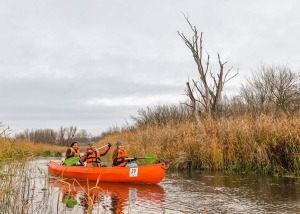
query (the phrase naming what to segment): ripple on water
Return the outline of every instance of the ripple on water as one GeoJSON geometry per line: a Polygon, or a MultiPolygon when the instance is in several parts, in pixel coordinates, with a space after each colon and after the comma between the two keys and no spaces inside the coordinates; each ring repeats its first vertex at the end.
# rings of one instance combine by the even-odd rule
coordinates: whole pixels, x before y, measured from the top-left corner
{"type": "MultiPolygon", "coordinates": [[[[300,207],[300,183],[298,179],[275,178],[273,177],[254,175],[226,174],[218,172],[186,173],[187,172],[178,173],[168,172],[165,178],[159,185],[159,190],[143,189],[136,187],[128,188],[128,194],[125,198],[126,204],[123,208],[125,213],[175,213],[203,213],[204,209],[208,213],[299,213],[300,207]]],[[[41,191],[44,188],[49,188],[44,186],[45,175],[37,171],[35,175],[35,180],[37,184],[35,190],[35,200],[43,196],[47,190],[41,191]]],[[[101,196],[101,202],[95,209],[93,213],[97,213],[97,209],[104,210],[106,205],[108,214],[112,208],[112,200],[109,194],[101,196]]],[[[38,165],[43,172],[47,174],[47,165],[50,159],[41,159],[32,163],[38,165]]],[[[56,195],[49,199],[53,202],[59,201],[60,209],[62,206],[59,193],[56,187],[53,191],[56,195]]],[[[81,213],[83,210],[82,206],[76,206],[76,212],[81,213]]]]}
{"type": "Polygon", "coordinates": [[[282,181],[286,179],[273,180],[273,178],[267,177],[248,175],[241,176],[237,175],[230,176],[230,175],[223,176],[218,173],[212,173],[212,175],[206,175],[202,176],[200,173],[197,175],[187,179],[186,175],[166,177],[162,183],[163,186],[166,193],[165,202],[165,206],[168,207],[185,212],[192,210],[196,211],[205,209],[208,213],[214,213],[218,212],[223,213],[270,213],[274,212],[291,213],[295,213],[299,212],[300,200],[300,195],[294,194],[299,192],[299,180],[293,181],[288,186],[282,181]],[[280,190],[288,187],[284,194],[280,190]]]}

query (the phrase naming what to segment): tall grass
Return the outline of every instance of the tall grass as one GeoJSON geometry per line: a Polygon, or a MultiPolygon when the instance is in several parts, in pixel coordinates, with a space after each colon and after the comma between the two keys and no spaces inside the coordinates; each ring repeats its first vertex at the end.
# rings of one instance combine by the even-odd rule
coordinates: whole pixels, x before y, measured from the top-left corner
{"type": "Polygon", "coordinates": [[[35,143],[25,140],[19,139],[1,138],[0,136],[0,162],[2,162],[8,160],[8,159],[13,160],[27,159],[28,157],[41,156],[61,156],[62,152],[66,150],[66,147],[59,146],[55,146],[43,143],[35,143]]]}
{"type": "Polygon", "coordinates": [[[1,199],[0,203],[1,211],[4,213],[30,213],[30,209],[33,205],[31,200],[34,196],[35,183],[34,179],[33,169],[28,166],[26,158],[22,160],[24,161],[13,164],[8,164],[4,165],[0,171],[0,197],[1,199]]]}
{"type": "MultiPolygon", "coordinates": [[[[38,210],[45,208],[44,203],[48,203],[47,199],[44,198],[48,196],[46,193],[38,204],[34,203],[34,199],[37,193],[33,190],[36,188],[36,184],[35,177],[36,179],[35,169],[31,167],[27,162],[35,156],[51,156],[49,155],[61,156],[62,152],[66,148],[58,146],[54,146],[42,143],[35,143],[24,140],[16,140],[7,137],[6,130],[0,130],[0,196],[1,200],[0,201],[1,213],[33,213],[38,210]]],[[[44,180],[47,182],[47,179],[44,180]]]]}
{"type": "Polygon", "coordinates": [[[125,146],[131,156],[143,156],[150,153],[155,154],[158,162],[165,161],[170,168],[181,169],[193,169],[234,170],[240,172],[251,170],[266,173],[270,172],[282,174],[289,173],[300,175],[300,118],[296,116],[290,117],[283,116],[279,118],[271,116],[262,115],[254,119],[249,116],[243,116],[232,119],[224,119],[214,120],[209,117],[203,118],[201,122],[197,123],[187,120],[179,122],[169,122],[165,126],[151,125],[142,128],[114,133],[103,138],[99,143],[110,142],[114,142],[120,138],[125,144],[125,146]]]}

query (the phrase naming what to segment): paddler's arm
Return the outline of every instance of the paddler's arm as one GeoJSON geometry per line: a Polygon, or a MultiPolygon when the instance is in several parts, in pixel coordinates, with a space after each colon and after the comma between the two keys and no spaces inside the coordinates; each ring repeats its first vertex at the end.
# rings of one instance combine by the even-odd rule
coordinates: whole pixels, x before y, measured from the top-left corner
{"type": "Polygon", "coordinates": [[[113,162],[113,165],[116,166],[117,166],[124,162],[126,160],[122,157],[121,161],[117,161],[117,157],[113,162]]]}
{"type": "Polygon", "coordinates": [[[111,145],[109,142],[108,145],[105,150],[98,152],[100,153],[100,157],[106,155],[108,152],[111,146],[111,145]]]}
{"type": "Polygon", "coordinates": [[[83,156],[80,158],[80,162],[85,162],[87,158],[87,157],[90,153],[89,152],[85,152],[83,156]]]}

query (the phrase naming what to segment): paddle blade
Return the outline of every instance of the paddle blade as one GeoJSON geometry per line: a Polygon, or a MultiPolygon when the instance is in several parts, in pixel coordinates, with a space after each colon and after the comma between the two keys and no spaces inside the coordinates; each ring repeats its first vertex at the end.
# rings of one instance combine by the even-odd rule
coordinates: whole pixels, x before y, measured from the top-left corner
{"type": "Polygon", "coordinates": [[[154,155],[153,154],[149,154],[145,156],[146,161],[150,162],[154,160],[154,155]]]}
{"type": "Polygon", "coordinates": [[[78,157],[72,157],[67,159],[63,162],[68,166],[75,164],[79,161],[80,158],[78,157]]]}

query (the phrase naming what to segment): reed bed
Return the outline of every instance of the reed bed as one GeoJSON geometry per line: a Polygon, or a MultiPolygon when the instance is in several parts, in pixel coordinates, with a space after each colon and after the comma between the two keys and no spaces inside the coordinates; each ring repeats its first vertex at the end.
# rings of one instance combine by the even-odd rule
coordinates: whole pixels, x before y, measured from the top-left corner
{"type": "Polygon", "coordinates": [[[36,187],[35,176],[34,170],[27,164],[27,160],[23,158],[23,161],[18,163],[10,164],[5,165],[0,172],[0,196],[1,200],[0,202],[1,212],[6,213],[33,213],[33,209],[37,209],[33,202],[36,193],[35,191],[36,187]]]}
{"type": "Polygon", "coordinates": [[[28,163],[34,156],[61,156],[63,151],[64,151],[66,147],[54,146],[42,143],[35,143],[24,140],[16,140],[0,136],[0,196],[1,200],[0,201],[1,213],[47,213],[49,210],[49,193],[46,191],[40,199],[38,199],[38,204],[36,199],[37,191],[36,185],[38,183],[36,178],[39,176],[43,176],[43,182],[45,186],[48,181],[48,175],[36,166],[32,166],[28,163]],[[37,175],[37,171],[41,174],[42,175],[37,175]]]}
{"type": "MultiPolygon", "coordinates": [[[[69,213],[66,211],[73,209],[75,205],[72,198],[62,197],[61,192],[62,191],[49,187],[49,178],[47,172],[41,169],[36,165],[25,160],[25,161],[5,165],[1,171],[0,176],[0,205],[1,209],[0,213],[23,213],[21,214],[32,213],[38,214],[47,213],[69,213]]],[[[84,213],[91,213],[92,205],[86,208],[84,213]]],[[[77,206],[76,213],[82,213],[78,212],[80,208],[77,206]]]]}
{"type": "Polygon", "coordinates": [[[99,141],[99,145],[105,142],[116,142],[119,138],[123,141],[130,156],[143,156],[147,154],[155,154],[157,162],[166,162],[168,167],[174,169],[182,169],[229,170],[240,172],[255,171],[263,173],[290,174],[299,176],[300,172],[300,117],[296,116],[287,117],[283,116],[278,118],[271,116],[262,115],[255,118],[248,116],[243,116],[235,118],[226,118],[215,120],[209,117],[204,118],[198,123],[189,120],[173,123],[171,122],[162,127],[157,125],[149,125],[143,128],[138,128],[108,135],[99,141]]]}
{"type": "Polygon", "coordinates": [[[59,146],[55,146],[43,143],[35,143],[25,140],[20,139],[0,138],[0,165],[2,161],[12,160],[16,160],[27,159],[28,157],[41,156],[47,157],[50,156],[55,156],[59,157],[62,156],[62,152],[66,151],[66,147],[59,146]]]}

